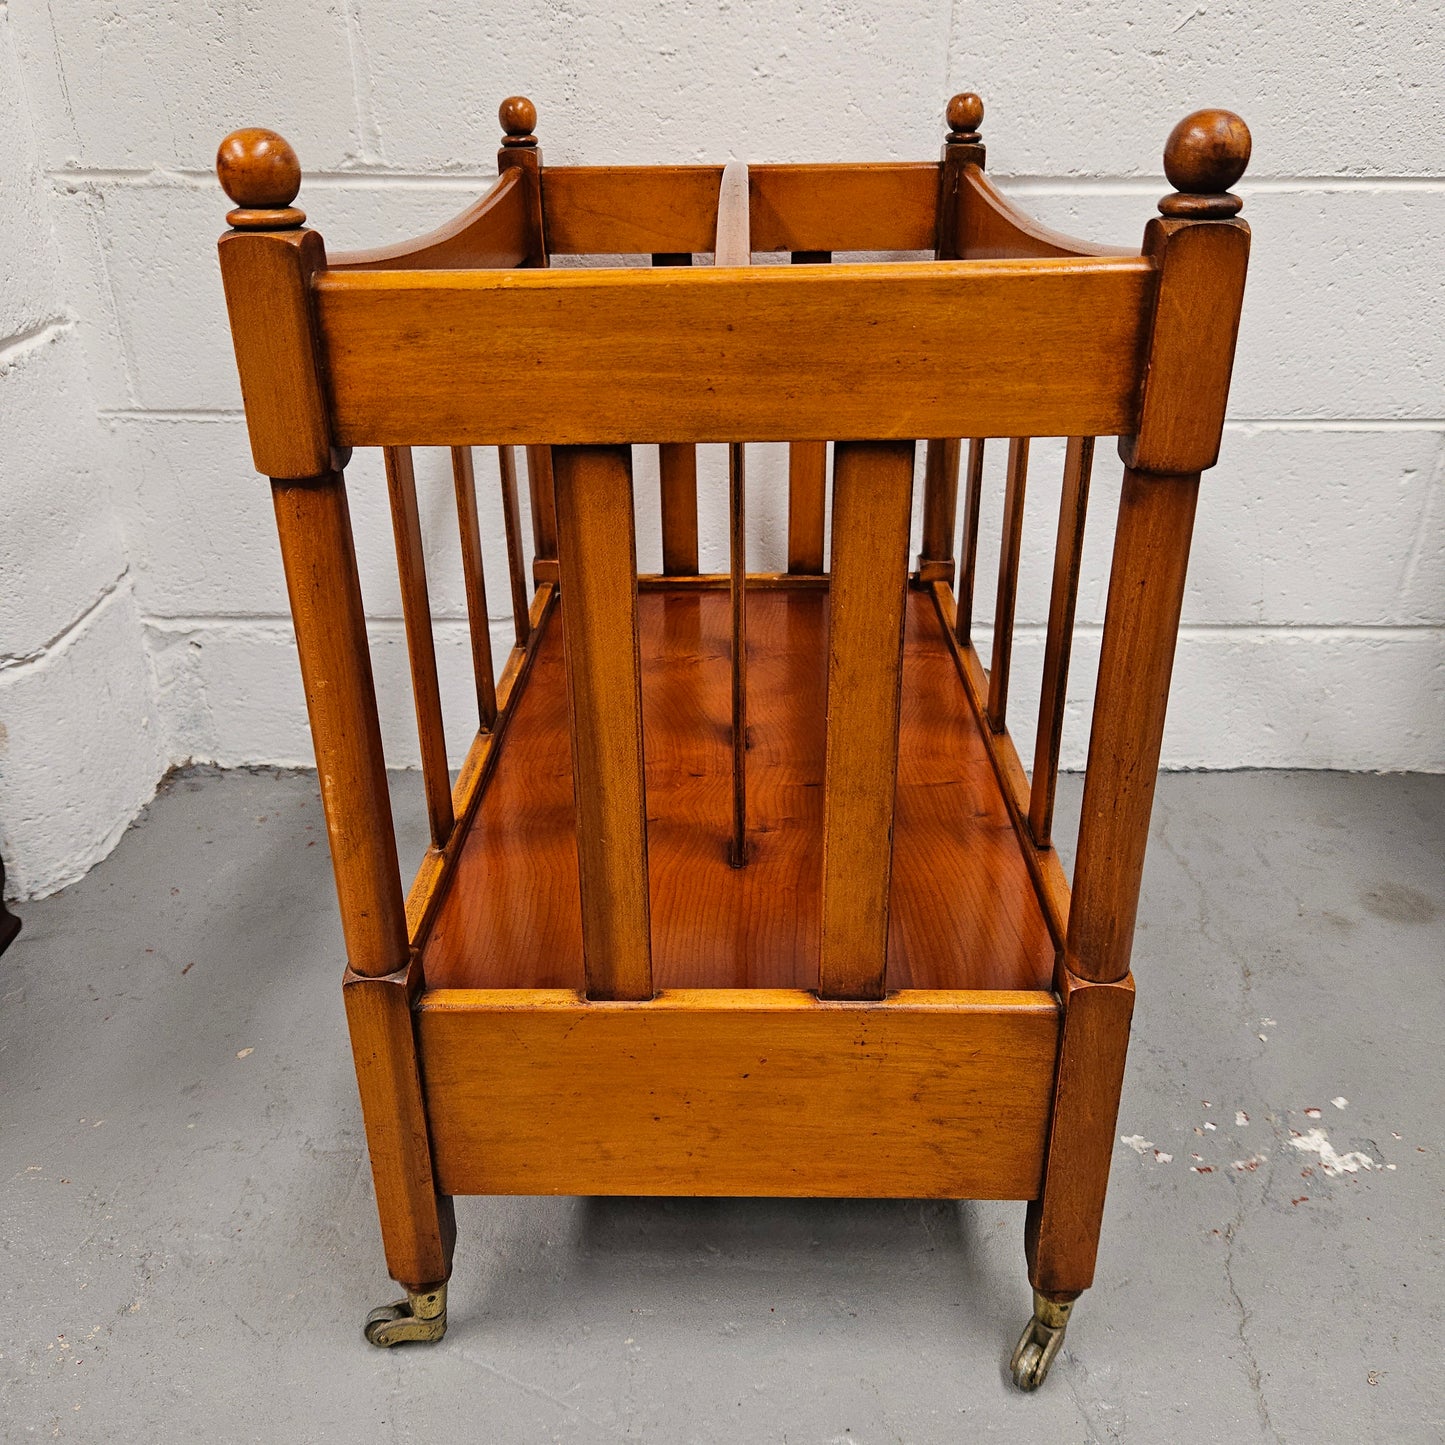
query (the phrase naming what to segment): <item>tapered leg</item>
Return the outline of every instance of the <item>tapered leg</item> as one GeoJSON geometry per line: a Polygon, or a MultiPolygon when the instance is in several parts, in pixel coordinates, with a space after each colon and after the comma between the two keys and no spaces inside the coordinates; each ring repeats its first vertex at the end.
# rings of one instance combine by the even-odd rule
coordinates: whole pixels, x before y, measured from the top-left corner
{"type": "Polygon", "coordinates": [[[1134,997],[1132,976],[1108,985],[1087,983],[1061,968],[1064,1020],[1043,1188],[1038,1199],[1030,1203],[1026,1223],[1025,1247],[1035,1304],[1034,1313],[1013,1355],[1014,1382],[1026,1390],[1041,1385],[1062,1343],[1073,1302],[1093,1281],[1134,997]]]}

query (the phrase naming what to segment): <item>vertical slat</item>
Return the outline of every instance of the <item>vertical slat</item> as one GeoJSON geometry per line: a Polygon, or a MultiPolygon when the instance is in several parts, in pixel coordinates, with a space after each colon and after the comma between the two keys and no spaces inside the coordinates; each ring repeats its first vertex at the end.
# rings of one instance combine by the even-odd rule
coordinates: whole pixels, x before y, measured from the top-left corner
{"type": "Polygon", "coordinates": [[[498,447],[499,475],[503,507],[514,630],[518,646],[525,646],[530,633],[529,598],[522,552],[522,540],[515,453],[512,446],[498,447]]]}
{"type": "Polygon", "coordinates": [[[1067,690],[1067,684],[1094,443],[1093,437],[1076,437],[1068,439],[1059,515],[1028,818],[1031,835],[1041,848],[1050,844],[1067,690]]]}
{"type": "Polygon", "coordinates": [[[747,862],[746,804],[747,698],[745,458],[743,445],[734,443],[729,448],[731,655],[732,776],[732,828],[728,859],[733,867],[743,867],[747,862]]]}
{"type": "Polygon", "coordinates": [[[431,835],[436,846],[442,847],[450,836],[454,819],[424,558],[411,449],[407,447],[390,447],[383,449],[398,565],[402,605],[416,713],[425,791],[431,835]]]}
{"type": "Polygon", "coordinates": [[[534,575],[551,570],[547,564],[554,564],[557,557],[557,528],[554,493],[552,448],[547,445],[527,445],[526,450],[530,501],[534,542],[534,575]]]}
{"type": "Polygon", "coordinates": [[[659,458],[663,571],[669,575],[696,575],[699,569],[698,492],[696,447],[689,443],[665,443],[658,446],[659,458]]]}
{"type": "Polygon", "coordinates": [[[452,452],[453,477],[458,516],[464,583],[480,730],[490,731],[495,724],[497,713],[495,673],[490,634],[472,449],[468,447],[453,447],[452,452]]]}
{"type": "Polygon", "coordinates": [[[951,589],[954,584],[954,541],[956,525],[961,444],[958,439],[930,439],[927,443],[925,467],[925,487],[921,547],[917,564],[922,581],[946,581],[951,589]]]}
{"type": "Polygon", "coordinates": [[[960,643],[970,643],[975,591],[978,533],[981,505],[982,481],[985,442],[982,438],[970,439],[968,471],[957,596],[956,632],[960,643]]]}
{"type": "Polygon", "coordinates": [[[1020,561],[1029,446],[1029,438],[1012,438],[1009,443],[1002,537],[987,708],[988,722],[995,732],[1002,732],[1005,726],[1018,576],[1020,561]]]}
{"type": "Polygon", "coordinates": [[[829,613],[820,993],[827,998],[882,998],[885,987],[894,806],[899,738],[899,708],[915,444],[838,442],[835,446],[833,546],[829,613]]]}
{"type": "MultiPolygon", "coordinates": [[[[663,570],[667,575],[695,575],[699,569],[698,504],[696,447],[692,444],[664,443],[659,446],[660,494],[663,570]]],[[[692,266],[692,253],[657,253],[652,256],[653,267],[692,266]]]]}
{"type": "MultiPolygon", "coordinates": [[[[789,445],[788,571],[795,574],[818,575],[824,571],[826,494],[827,478],[827,442],[794,442],[789,445]]],[[[792,264],[829,264],[833,254],[827,251],[798,251],[791,254],[792,264]]]]}
{"type": "Polygon", "coordinates": [[[588,998],[644,1000],[652,995],[649,902],[635,543],[630,447],[568,447],[554,451],[562,622],[570,708],[584,956],[588,998]]]}

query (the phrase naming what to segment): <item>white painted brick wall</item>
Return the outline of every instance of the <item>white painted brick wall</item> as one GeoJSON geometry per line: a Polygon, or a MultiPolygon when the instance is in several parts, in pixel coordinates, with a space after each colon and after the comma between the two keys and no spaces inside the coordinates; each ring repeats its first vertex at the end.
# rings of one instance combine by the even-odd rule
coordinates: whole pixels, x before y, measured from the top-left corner
{"type": "MultiPolygon", "coordinates": [[[[494,175],[497,100],[516,91],[535,99],[550,162],[932,158],[950,92],[979,89],[994,179],[1048,223],[1099,239],[1136,243],[1163,187],[1158,156],[1172,122],[1201,103],[1231,105],[1251,122],[1256,152],[1242,191],[1256,240],[1221,465],[1206,478],[1165,750],[1167,765],[1445,769],[1445,179],[1442,174],[1444,12],[1436,5],[1165,4],[1141,9],[1088,0],[1020,5],[849,0],[818,7],[619,2],[582,7],[382,6],[371,0],[162,0],[137,8],[116,0],[12,1],[5,22],[21,62],[0,103],[20,106],[28,146],[0,157],[0,338],[46,338],[29,383],[0,370],[1,508],[27,519],[0,550],[26,585],[0,601],[0,655],[43,648],[104,596],[117,615],[132,608],[156,687],[156,726],[126,776],[177,761],[305,763],[310,751],[266,486],[250,467],[213,246],[227,206],[210,173],[217,140],[239,123],[273,125],[296,144],[307,174],[301,202],[333,248],[418,234],[461,208],[494,175]]],[[[349,475],[389,758],[417,761],[389,525],[377,458],[358,455],[349,475]]],[[[445,455],[419,453],[418,476],[452,748],[466,741],[470,690],[455,524],[445,455]]],[[[1061,447],[1040,443],[1031,485],[1014,710],[1024,752],[1041,646],[1061,447]]],[[[1119,468],[1104,447],[1094,494],[1066,758],[1082,761],[1119,468]]],[[[784,468],[778,449],[750,451],[750,547],[754,566],[781,560],[784,468]]],[[[479,471],[498,655],[509,637],[493,462],[479,471]]],[[[724,560],[722,457],[703,457],[704,559],[724,560]]],[[[657,562],[655,462],[637,453],[642,565],[657,562]]],[[[998,525],[1002,447],[991,461],[985,525],[998,525]]],[[[997,545],[984,542],[980,599],[990,596],[997,545]]],[[[70,767],[59,746],[40,773],[70,767]]],[[[42,866],[24,886],[50,887],[42,866]]]]}

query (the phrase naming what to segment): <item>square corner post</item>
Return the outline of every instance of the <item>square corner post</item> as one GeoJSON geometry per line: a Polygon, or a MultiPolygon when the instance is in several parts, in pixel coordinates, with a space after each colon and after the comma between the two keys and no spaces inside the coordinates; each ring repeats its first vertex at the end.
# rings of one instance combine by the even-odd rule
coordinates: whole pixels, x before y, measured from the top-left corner
{"type": "Polygon", "coordinates": [[[219,241],[222,274],[255,465],[270,478],[348,956],[344,993],[389,1272],[411,1291],[440,1287],[450,1274],[454,1226],[451,1199],[436,1192],[410,1007],[414,976],[343,468],[348,456],[332,446],[311,302],[311,278],[327,264],[321,236],[303,228],[304,214],[291,209],[231,212],[233,226],[219,241]]]}
{"type": "MultiPolygon", "coordinates": [[[[926,443],[922,535],[913,581],[922,587],[941,580],[954,589],[956,568],[955,551],[961,443],[959,438],[930,438],[926,443]]],[[[984,166],[986,153],[979,130],[983,115],[982,101],[970,92],[952,97],[946,114],[950,128],[942,150],[936,216],[937,234],[935,260],[960,260],[965,239],[961,211],[967,199],[962,179],[966,165],[984,166]]]]}
{"type": "Polygon", "coordinates": [[[1119,445],[1126,468],[1117,523],[1086,773],[1067,944],[1058,971],[1064,1018],[1042,1193],[1029,1205],[1026,1240],[1030,1279],[1039,1296],[1063,1308],[1092,1283],[1135,992],[1130,957],[1200,476],[1217,461],[1248,258],[1249,228],[1233,217],[1239,202],[1227,196],[1176,195],[1159,203],[1165,215],[1147,227],[1143,252],[1156,263],[1158,280],[1137,432],[1119,445]]]}

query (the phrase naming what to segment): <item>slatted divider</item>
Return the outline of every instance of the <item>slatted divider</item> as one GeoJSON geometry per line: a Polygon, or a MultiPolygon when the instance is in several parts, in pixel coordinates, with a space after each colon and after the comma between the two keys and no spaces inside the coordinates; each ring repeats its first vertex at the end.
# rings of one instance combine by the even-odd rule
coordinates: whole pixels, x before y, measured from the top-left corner
{"type": "Polygon", "coordinates": [[[1009,444],[998,584],[993,633],[991,666],[989,671],[987,716],[991,728],[997,733],[1005,729],[1018,579],[1020,562],[1029,447],[1029,437],[1013,437],[1009,444]]]}
{"type": "MultiPolygon", "coordinates": [[[[697,575],[699,568],[698,492],[696,446],[688,443],[664,443],[659,446],[660,493],[663,569],[665,575],[697,575]]],[[[662,252],[651,255],[653,267],[689,267],[694,263],[691,252],[662,252]]]]}
{"type": "Polygon", "coordinates": [[[480,730],[491,731],[497,721],[497,697],[476,493],[473,454],[471,447],[454,447],[451,452],[454,486],[458,516],[464,583],[480,730]]]}
{"type": "Polygon", "coordinates": [[[955,574],[954,553],[961,445],[959,439],[935,439],[927,441],[925,468],[925,487],[921,545],[918,567],[920,581],[945,581],[952,588],[955,574]]]}
{"type": "Polygon", "coordinates": [[[564,649],[570,711],[586,992],[589,999],[646,999],[652,996],[650,916],[631,449],[627,446],[561,446],[554,450],[564,649]]]}
{"type": "MultiPolygon", "coordinates": [[[[793,574],[820,575],[824,570],[826,495],[827,481],[827,442],[791,442],[789,449],[788,571],[793,574]]],[[[832,262],[832,251],[795,251],[791,253],[791,264],[824,265],[832,262]]]]}
{"type": "Polygon", "coordinates": [[[501,445],[497,450],[507,552],[510,589],[516,641],[518,646],[525,646],[530,635],[529,594],[525,572],[516,467],[515,448],[501,445]]]}
{"type": "MultiPolygon", "coordinates": [[[[732,815],[728,858],[733,867],[743,867],[747,860],[746,756],[747,750],[747,698],[745,446],[737,442],[729,444],[729,526],[731,641],[732,815]]],[[[751,236],[748,171],[742,162],[729,162],[720,181],[717,231],[714,256],[716,266],[743,267],[751,265],[751,236]]]]}
{"type": "Polygon", "coordinates": [[[899,737],[901,680],[915,445],[909,442],[839,442],[835,444],[832,565],[829,604],[820,992],[827,999],[880,999],[885,991],[893,828],[899,737]]]}
{"type": "Polygon", "coordinates": [[[443,847],[451,835],[455,820],[440,699],[440,694],[412,454],[409,447],[390,447],[383,449],[398,566],[403,615],[415,705],[424,785],[431,836],[437,848],[443,847]]]}
{"type": "Polygon", "coordinates": [[[533,575],[535,581],[556,580],[557,536],[554,490],[552,449],[549,445],[526,445],[529,489],[534,539],[534,554],[533,575]]]}
{"type": "Polygon", "coordinates": [[[956,635],[960,643],[967,644],[971,641],[972,619],[975,593],[978,533],[980,517],[985,441],[980,438],[970,439],[964,518],[960,550],[961,563],[958,575],[956,635]]]}
{"type": "Polygon", "coordinates": [[[1091,472],[1095,441],[1092,437],[1068,438],[1060,504],[1028,818],[1030,832],[1038,847],[1050,846],[1073,631],[1091,472]]]}

